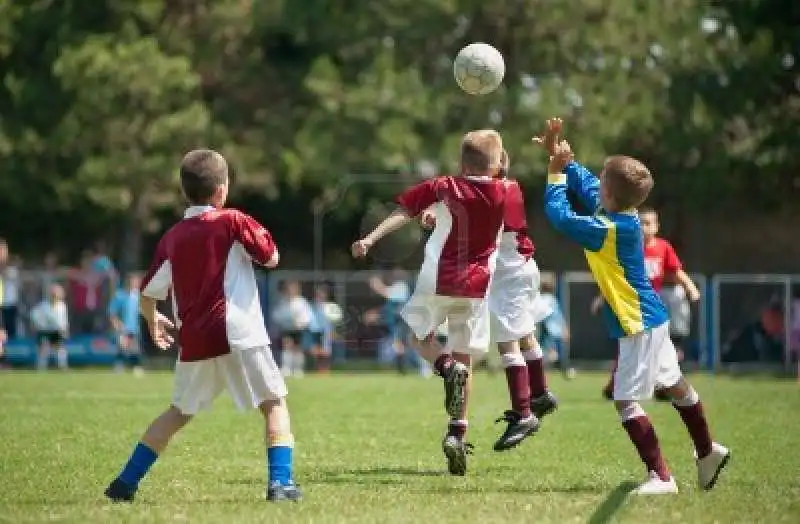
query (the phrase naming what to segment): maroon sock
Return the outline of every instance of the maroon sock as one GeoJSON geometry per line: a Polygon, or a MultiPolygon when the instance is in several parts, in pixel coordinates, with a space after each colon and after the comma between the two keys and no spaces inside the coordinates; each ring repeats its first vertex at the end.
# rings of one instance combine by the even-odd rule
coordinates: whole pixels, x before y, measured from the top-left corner
{"type": "Polygon", "coordinates": [[[545,394],[547,390],[547,380],[544,372],[543,361],[542,357],[534,360],[526,360],[528,378],[529,380],[530,391],[533,397],[537,398],[545,394]]]}
{"type": "Polygon", "coordinates": [[[671,476],[670,472],[663,458],[655,431],[650,422],[647,416],[638,416],[623,422],[623,426],[627,432],[637,451],[642,461],[649,471],[655,471],[663,481],[667,481],[671,476]]]}
{"type": "Polygon", "coordinates": [[[450,367],[454,362],[452,355],[445,353],[437,358],[434,362],[433,366],[436,373],[443,377],[444,371],[450,367]]]}
{"type": "Polygon", "coordinates": [[[468,425],[466,421],[456,420],[451,420],[448,425],[447,436],[453,436],[459,439],[463,440],[466,434],[468,425]]]}
{"type": "Polygon", "coordinates": [[[524,365],[514,365],[505,368],[505,370],[510,398],[512,410],[525,418],[531,415],[530,403],[531,391],[528,374],[528,366],[524,365]]]}
{"type": "Polygon", "coordinates": [[[687,429],[696,449],[698,458],[703,458],[712,452],[712,440],[703,409],[702,403],[698,401],[694,404],[690,406],[682,406],[674,405],[682,419],[687,429]]]}

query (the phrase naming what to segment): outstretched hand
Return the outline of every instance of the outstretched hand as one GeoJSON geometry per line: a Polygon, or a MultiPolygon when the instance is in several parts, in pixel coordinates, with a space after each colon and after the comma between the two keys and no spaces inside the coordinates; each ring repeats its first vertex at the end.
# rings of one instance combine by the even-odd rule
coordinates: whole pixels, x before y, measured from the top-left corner
{"type": "Polygon", "coordinates": [[[548,168],[548,173],[560,173],[564,170],[568,163],[575,158],[570,145],[567,141],[562,140],[555,146],[553,155],[551,156],[548,168]]]}
{"type": "Polygon", "coordinates": [[[155,316],[152,322],[149,326],[151,337],[155,345],[161,349],[166,350],[173,344],[174,340],[172,336],[168,331],[175,327],[172,321],[160,312],[156,312],[155,316]]]}
{"type": "Polygon", "coordinates": [[[365,258],[372,244],[366,239],[360,239],[352,244],[351,249],[352,256],[355,258],[365,258]]]}
{"type": "Polygon", "coordinates": [[[546,120],[546,127],[543,133],[532,138],[532,142],[541,146],[547,151],[550,156],[554,156],[556,147],[559,143],[561,134],[563,127],[563,123],[562,118],[554,117],[546,120]]]}

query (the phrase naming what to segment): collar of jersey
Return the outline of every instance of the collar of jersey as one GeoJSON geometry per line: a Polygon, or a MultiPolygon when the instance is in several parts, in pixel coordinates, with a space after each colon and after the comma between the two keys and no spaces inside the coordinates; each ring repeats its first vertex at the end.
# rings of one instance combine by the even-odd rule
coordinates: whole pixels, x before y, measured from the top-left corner
{"type": "Polygon", "coordinates": [[[495,180],[495,178],[488,176],[463,175],[463,179],[464,178],[471,181],[478,182],[486,182],[495,180]]]}
{"type": "Polygon", "coordinates": [[[212,206],[208,205],[198,205],[196,206],[191,206],[186,209],[184,214],[184,218],[187,219],[195,217],[207,212],[216,209],[212,206]]]}
{"type": "Polygon", "coordinates": [[[620,214],[632,216],[638,216],[638,211],[634,208],[632,208],[613,213],[608,212],[604,208],[600,207],[596,210],[596,214],[602,214],[607,215],[616,214],[620,214]]]}

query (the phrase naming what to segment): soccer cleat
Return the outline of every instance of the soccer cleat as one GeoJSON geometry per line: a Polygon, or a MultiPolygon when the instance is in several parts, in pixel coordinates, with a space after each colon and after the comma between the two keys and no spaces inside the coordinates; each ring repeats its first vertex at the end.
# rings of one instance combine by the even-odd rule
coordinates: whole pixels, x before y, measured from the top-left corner
{"type": "Polygon", "coordinates": [[[133,502],[135,495],[137,489],[131,487],[123,482],[118,477],[111,482],[104,492],[105,496],[113,502],[133,502]]]}
{"type": "Polygon", "coordinates": [[[302,493],[298,486],[294,483],[284,485],[277,482],[273,482],[267,487],[266,499],[273,502],[288,501],[299,502],[302,498],[302,493]]]}
{"type": "Polygon", "coordinates": [[[721,471],[727,464],[730,458],[730,451],[731,450],[713,441],[711,452],[704,458],[698,459],[695,454],[698,473],[698,483],[702,489],[709,490],[713,488],[721,471]]]}
{"type": "Polygon", "coordinates": [[[658,495],[677,494],[679,490],[673,476],[667,481],[662,481],[655,471],[650,471],[648,480],[635,489],[632,493],[636,495],[658,495]]]}
{"type": "Polygon", "coordinates": [[[451,435],[445,437],[442,443],[442,448],[448,462],[448,472],[453,475],[465,476],[467,468],[467,455],[472,454],[473,444],[467,443],[457,437],[451,435]]]}
{"type": "Polygon", "coordinates": [[[454,419],[460,419],[465,399],[465,391],[469,373],[468,368],[461,362],[455,361],[442,373],[445,389],[445,409],[448,415],[454,419]]]}
{"type": "Polygon", "coordinates": [[[504,451],[512,448],[516,446],[523,440],[534,433],[539,429],[540,423],[537,417],[533,414],[526,418],[522,418],[517,412],[509,410],[504,412],[504,416],[500,418],[495,422],[507,422],[508,426],[504,432],[494,445],[494,451],[504,451]]]}
{"type": "Polygon", "coordinates": [[[530,404],[531,410],[535,416],[539,419],[547,415],[552,413],[557,409],[558,403],[556,396],[549,391],[547,391],[542,395],[531,399],[530,404]]]}

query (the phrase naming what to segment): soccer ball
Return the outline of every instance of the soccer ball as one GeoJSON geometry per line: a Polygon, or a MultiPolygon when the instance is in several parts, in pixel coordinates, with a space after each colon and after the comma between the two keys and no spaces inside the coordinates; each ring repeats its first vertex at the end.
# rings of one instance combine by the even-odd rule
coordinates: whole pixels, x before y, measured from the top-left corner
{"type": "Polygon", "coordinates": [[[503,57],[495,48],[488,44],[482,43],[473,43],[461,49],[454,61],[454,78],[462,90],[471,95],[485,95],[497,89],[502,82],[505,72],[505,65],[503,57]]]}

